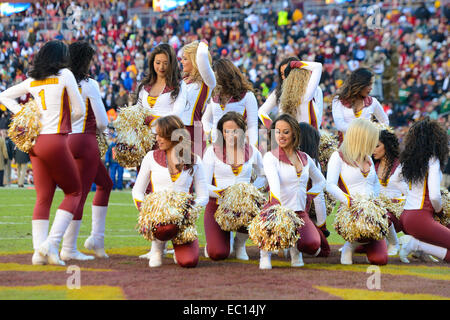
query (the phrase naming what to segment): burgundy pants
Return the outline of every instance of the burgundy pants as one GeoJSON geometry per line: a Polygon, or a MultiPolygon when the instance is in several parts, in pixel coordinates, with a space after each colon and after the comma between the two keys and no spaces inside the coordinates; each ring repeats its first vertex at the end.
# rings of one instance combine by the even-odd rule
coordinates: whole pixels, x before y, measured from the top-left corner
{"type": "Polygon", "coordinates": [[[321,229],[316,226],[318,232],[320,237],[320,247],[321,249],[318,255],[316,256],[321,257],[327,257],[330,255],[331,251],[331,249],[327,240],[321,229]]]}
{"type": "Polygon", "coordinates": [[[105,166],[100,157],[99,156],[98,161],[97,173],[95,177],[94,182],[96,185],[96,192],[93,199],[93,205],[98,206],[108,206],[110,194],[113,187],[113,183],[109,174],[105,166]]]}
{"type": "Polygon", "coordinates": [[[389,212],[388,211],[389,225],[393,224],[396,232],[400,232],[403,231],[402,225],[400,221],[393,213],[389,212]]]}
{"type": "Polygon", "coordinates": [[[204,217],[204,224],[207,247],[208,256],[213,260],[221,260],[225,259],[229,256],[230,250],[230,231],[223,231],[219,225],[215,220],[214,215],[218,207],[215,198],[210,198],[205,210],[204,217]]]}
{"type": "Polygon", "coordinates": [[[447,254],[444,260],[450,264],[450,229],[442,225],[433,218],[434,213],[433,209],[423,209],[421,210],[404,210],[400,219],[404,230],[410,235],[417,239],[417,240],[447,249],[447,254]]]}
{"type": "Polygon", "coordinates": [[[75,214],[81,199],[81,183],[76,163],[70,151],[68,144],[68,134],[42,134],[37,137],[35,144],[29,153],[32,165],[36,192],[36,201],[33,213],[33,220],[48,220],[56,186],[58,186],[64,191],[64,198],[58,208],[69,212],[75,214]]]}
{"type": "Polygon", "coordinates": [[[300,229],[300,238],[297,242],[297,248],[300,252],[304,252],[310,255],[315,255],[320,247],[321,249],[321,237],[316,226],[312,221],[307,213],[303,211],[296,211],[297,215],[304,220],[304,225],[300,229]]]}
{"type": "Polygon", "coordinates": [[[95,134],[78,133],[69,135],[69,146],[77,165],[82,187],[82,195],[79,206],[74,214],[74,220],[81,220],[83,215],[83,210],[86,199],[91,189],[92,184],[96,179],[99,186],[98,190],[94,199],[94,205],[100,205],[107,206],[108,204],[109,196],[112,189],[113,183],[101,161],[96,136],[95,134]]]}
{"type": "MultiPolygon", "coordinates": [[[[176,257],[177,262],[181,267],[190,268],[196,267],[198,263],[199,253],[199,247],[198,238],[194,241],[189,243],[178,245],[180,244],[173,244],[174,250],[176,257]]],[[[168,225],[157,228],[156,232],[157,238],[163,241],[176,235],[176,229],[179,228],[175,225],[168,225]]]]}

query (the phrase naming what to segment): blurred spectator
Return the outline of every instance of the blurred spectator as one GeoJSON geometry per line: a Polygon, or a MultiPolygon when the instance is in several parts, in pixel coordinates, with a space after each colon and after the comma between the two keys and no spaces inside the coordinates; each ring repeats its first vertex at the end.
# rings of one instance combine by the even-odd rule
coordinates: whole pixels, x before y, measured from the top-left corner
{"type": "Polygon", "coordinates": [[[18,187],[20,188],[24,187],[24,184],[26,177],[27,172],[28,164],[30,160],[28,153],[26,153],[17,148],[15,148],[14,153],[14,160],[17,166],[18,183],[18,187]]]}
{"type": "Polygon", "coordinates": [[[3,179],[4,175],[4,171],[5,165],[8,159],[8,155],[5,142],[4,132],[2,129],[0,136],[0,187],[2,187],[4,186],[3,179]]]}
{"type": "Polygon", "coordinates": [[[123,177],[124,169],[115,159],[115,150],[117,138],[116,136],[113,136],[112,140],[105,155],[105,165],[109,170],[110,176],[113,182],[113,190],[122,190],[123,188],[123,177]]]}

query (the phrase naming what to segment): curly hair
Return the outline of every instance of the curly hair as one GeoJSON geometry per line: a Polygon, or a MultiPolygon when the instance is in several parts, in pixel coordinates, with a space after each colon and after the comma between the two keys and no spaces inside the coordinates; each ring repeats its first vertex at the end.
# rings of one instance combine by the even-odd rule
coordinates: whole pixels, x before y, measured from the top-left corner
{"type": "Polygon", "coordinates": [[[303,69],[292,69],[287,76],[283,82],[282,87],[282,91],[280,99],[280,108],[283,113],[287,113],[291,115],[296,118],[299,114],[301,112],[299,106],[302,103],[304,94],[308,85],[309,80],[311,75],[310,71],[303,69]]]}
{"type": "Polygon", "coordinates": [[[89,79],[89,69],[91,61],[95,53],[95,51],[89,43],[85,41],[78,41],[69,45],[70,59],[70,68],[76,79],[78,83],[83,80],[89,79]]]}
{"type": "MultiPolygon", "coordinates": [[[[384,145],[386,161],[386,169],[382,178],[382,182],[384,183],[388,180],[391,171],[396,159],[398,159],[400,152],[399,145],[399,141],[395,134],[390,132],[386,130],[380,130],[379,141],[384,145]]],[[[374,162],[380,161],[372,157],[374,162]]]]}
{"type": "Polygon", "coordinates": [[[240,100],[242,94],[249,91],[254,92],[253,86],[250,82],[234,64],[231,60],[222,58],[216,61],[215,61],[212,67],[216,74],[217,84],[213,92],[213,96],[218,96],[220,104],[225,104],[227,101],[224,100],[226,96],[230,97],[230,95],[233,99],[240,100]]]}
{"type": "Polygon", "coordinates": [[[281,72],[281,68],[285,65],[289,64],[289,62],[294,61],[299,61],[301,60],[297,57],[296,57],[292,56],[294,57],[289,57],[282,60],[278,66],[278,81],[277,86],[275,90],[276,96],[276,100],[279,104],[282,92],[282,88],[283,80],[281,72]]]}
{"type": "Polygon", "coordinates": [[[404,149],[400,155],[400,162],[402,166],[402,174],[405,180],[412,183],[420,182],[424,180],[428,171],[429,160],[435,156],[440,162],[441,170],[443,170],[449,154],[449,138],[447,133],[443,126],[436,121],[426,117],[426,118],[413,124],[413,125],[409,130],[405,138],[404,149]]]}
{"type": "Polygon", "coordinates": [[[374,75],[372,71],[366,68],[358,68],[351,73],[345,80],[342,86],[333,97],[338,97],[341,101],[345,102],[350,103],[353,107],[356,100],[361,98],[360,92],[366,87],[371,85],[372,79],[374,75]]]}
{"type": "Polygon", "coordinates": [[[37,80],[42,80],[52,75],[58,75],[60,70],[64,68],[68,68],[70,64],[70,59],[68,46],[64,42],[57,40],[53,40],[45,43],[40,49],[36,55],[33,60],[33,64],[29,72],[29,76],[37,80]]]}
{"type": "Polygon", "coordinates": [[[168,61],[168,66],[167,70],[165,74],[166,86],[173,88],[171,95],[172,100],[176,99],[180,91],[181,73],[178,63],[177,57],[175,52],[173,48],[168,44],[163,43],[155,47],[151,53],[148,62],[148,72],[142,80],[138,87],[136,92],[134,96],[134,104],[136,104],[138,100],[139,94],[142,88],[147,85],[154,85],[157,79],[157,75],[154,67],[154,63],[156,55],[161,54],[166,54],[168,61]]]}
{"type": "Polygon", "coordinates": [[[320,135],[319,131],[309,124],[305,122],[299,122],[300,132],[300,144],[299,149],[307,154],[318,164],[319,162],[319,153],[320,135]]]}

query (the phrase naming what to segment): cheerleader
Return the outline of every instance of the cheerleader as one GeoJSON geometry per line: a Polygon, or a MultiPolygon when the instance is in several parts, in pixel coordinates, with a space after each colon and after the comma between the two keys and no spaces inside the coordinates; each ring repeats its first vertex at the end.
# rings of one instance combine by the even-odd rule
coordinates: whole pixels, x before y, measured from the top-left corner
{"type": "Polygon", "coordinates": [[[449,139],[446,130],[437,122],[427,118],[413,124],[406,136],[404,149],[400,156],[400,161],[402,168],[401,172],[405,180],[409,183],[404,210],[400,217],[400,221],[404,231],[407,235],[400,238],[401,249],[399,255],[402,262],[409,264],[408,255],[416,251],[431,255],[450,263],[450,229],[434,220],[434,215],[439,216],[443,214],[443,205],[440,190],[440,185],[442,177],[442,171],[448,158],[449,150],[449,139]]]}
{"type": "MultiPolygon", "coordinates": [[[[195,205],[204,206],[208,203],[208,194],[207,187],[204,176],[204,171],[202,162],[199,156],[190,154],[191,146],[188,134],[183,123],[179,117],[171,115],[159,118],[156,121],[157,140],[159,149],[151,151],[144,157],[141,168],[132,191],[132,195],[136,206],[139,211],[144,198],[147,186],[151,186],[151,192],[156,192],[166,190],[172,190],[178,192],[190,192],[192,184],[196,195],[195,205]],[[180,133],[183,134],[181,142],[174,142],[172,134],[180,133]],[[183,156],[180,156],[180,146],[183,151],[183,156]]],[[[198,262],[199,251],[198,240],[184,244],[173,244],[176,260],[179,265],[183,267],[195,267],[198,262]]],[[[162,265],[162,259],[165,246],[165,241],[155,239],[152,244],[149,262],[149,267],[158,267],[162,265]]],[[[169,234],[175,236],[176,232],[171,228],[164,226],[158,228],[157,232],[161,235],[159,238],[167,238],[169,234]]]]}
{"type": "MultiPolygon", "coordinates": [[[[262,157],[256,146],[246,143],[245,134],[247,130],[247,125],[243,116],[239,112],[230,111],[223,116],[217,123],[217,128],[218,132],[215,144],[207,148],[203,160],[205,171],[205,177],[208,184],[209,194],[210,198],[205,210],[204,219],[205,232],[207,245],[204,254],[214,260],[219,260],[227,258],[233,249],[230,244],[230,232],[222,230],[220,226],[216,221],[214,215],[222,199],[218,199],[221,192],[230,186],[241,182],[250,183],[252,179],[252,174],[255,170],[258,178],[253,182],[256,188],[265,188],[266,180],[262,171],[262,157]]],[[[247,230],[238,230],[234,239],[234,249],[237,259],[244,260],[248,260],[248,256],[246,252],[245,245],[248,235],[247,230]]]]}
{"type": "MultiPolygon", "coordinates": [[[[351,124],[338,151],[332,154],[328,163],[327,172],[327,182],[326,191],[343,205],[350,207],[352,196],[356,194],[368,196],[378,196],[380,189],[380,185],[371,156],[373,153],[378,141],[379,131],[377,127],[368,120],[364,119],[356,119],[351,124]]],[[[385,265],[388,259],[386,242],[383,240],[360,239],[361,242],[346,242],[341,251],[341,264],[352,264],[352,256],[354,251],[358,245],[363,244],[368,259],[371,264],[380,265],[385,265]]]]}
{"type": "Polygon", "coordinates": [[[206,146],[201,119],[205,111],[206,103],[211,96],[212,91],[216,85],[216,80],[214,72],[211,67],[212,59],[208,49],[208,45],[204,42],[195,41],[182,48],[181,63],[183,67],[184,77],[181,86],[180,98],[174,103],[173,114],[179,116],[182,120],[191,136],[191,141],[193,141],[192,150],[195,153],[202,156],[206,146]]]}
{"type": "MultiPolygon", "coordinates": [[[[307,214],[307,200],[311,200],[323,191],[326,181],[319,169],[315,166],[314,162],[309,155],[298,150],[302,134],[296,119],[288,114],[282,114],[276,118],[272,125],[272,129],[275,134],[275,141],[279,145],[264,155],[263,160],[264,171],[270,188],[269,205],[281,204],[284,207],[295,211],[300,218],[304,220],[304,225],[300,229],[300,237],[296,247],[290,248],[291,266],[299,267],[304,265],[301,251],[316,256],[320,253],[321,238],[317,229],[307,214]],[[310,178],[312,182],[312,186],[307,192],[307,185],[310,178]]],[[[260,269],[271,269],[271,253],[260,249],[260,269]]]]}
{"type": "MultiPolygon", "coordinates": [[[[315,217],[311,217],[319,233],[321,241],[319,257],[328,257],[331,251],[327,238],[330,234],[326,226],[327,211],[324,192],[323,190],[313,199],[315,213],[315,217]]],[[[319,161],[319,150],[320,136],[319,131],[309,124],[301,121],[299,124],[301,136],[299,149],[309,155],[314,162],[317,168],[321,171],[321,167],[319,161]]],[[[312,185],[311,178],[308,182],[308,191],[312,185]]],[[[310,208],[310,204],[306,206],[310,208]]]]}
{"type": "Polygon", "coordinates": [[[217,133],[216,135],[217,124],[223,115],[230,111],[234,111],[242,114],[247,124],[250,145],[257,146],[258,142],[258,107],[252,84],[249,82],[236,66],[228,59],[220,59],[214,63],[213,68],[217,77],[217,85],[213,92],[212,98],[206,109],[205,113],[202,118],[202,122],[206,133],[211,132],[212,136],[212,141],[215,142],[217,133]]]}
{"type": "Polygon", "coordinates": [[[139,104],[151,111],[153,116],[149,119],[145,119],[148,125],[152,125],[155,119],[171,114],[173,110],[173,106],[180,92],[181,80],[181,73],[179,68],[175,51],[169,44],[160,44],[154,48],[150,55],[148,63],[148,73],[141,82],[138,87],[134,100],[134,104],[139,104]]]}
{"type": "Polygon", "coordinates": [[[71,69],[78,83],[82,97],[86,103],[85,116],[74,122],[72,126],[72,132],[69,136],[68,143],[78,168],[82,187],[82,195],[81,200],[72,220],[63,237],[62,248],[60,255],[62,260],[91,260],[95,257],[86,255],[77,250],[77,241],[82,219],[84,205],[94,179],[97,187],[92,206],[92,233],[85,243],[86,248],[94,250],[97,257],[108,258],[104,250],[104,239],[105,221],[110,193],[114,185],[100,157],[96,133],[102,133],[108,125],[108,118],[102,100],[98,83],[93,79],[89,77],[89,70],[95,51],[87,42],[81,41],[71,44],[69,48],[71,60],[71,69]]]}
{"type": "MultiPolygon", "coordinates": [[[[401,168],[399,160],[399,142],[394,133],[387,129],[380,131],[379,140],[372,156],[375,165],[375,169],[381,186],[380,193],[382,193],[394,201],[403,201],[407,193],[407,185],[401,175],[401,168]]],[[[390,225],[389,228],[389,232],[386,239],[388,242],[388,255],[393,256],[397,255],[399,250],[399,245],[397,236],[397,232],[403,231],[399,220],[393,213],[388,212],[390,225]]]]}
{"type": "Polygon", "coordinates": [[[354,119],[359,118],[367,119],[371,120],[372,114],[381,124],[389,125],[389,120],[381,105],[377,99],[368,95],[372,91],[373,79],[373,73],[369,69],[363,68],[359,68],[351,73],[342,86],[332,101],[332,115],[335,126],[339,133],[339,139],[341,144],[345,134],[350,124],[354,119]]]}
{"type": "Polygon", "coordinates": [[[270,129],[272,121],[269,115],[272,110],[278,106],[278,114],[285,113],[291,114],[300,122],[307,122],[317,129],[321,127],[322,116],[323,112],[323,94],[319,85],[322,72],[322,63],[302,61],[295,57],[289,57],[281,62],[278,69],[279,78],[277,89],[271,93],[265,102],[258,110],[258,116],[267,129],[270,129]]]}
{"type": "Polygon", "coordinates": [[[75,77],[68,68],[70,62],[68,46],[62,42],[56,40],[47,42],[35,56],[29,78],[5,91],[0,94],[0,102],[15,114],[20,111],[21,107],[15,99],[28,93],[32,95],[39,107],[41,114],[40,120],[42,124],[41,131],[29,153],[32,165],[36,192],[36,203],[33,211],[32,226],[32,234],[34,252],[31,263],[39,265],[50,263],[51,264],[66,265],[59,257],[59,246],[63,236],[79,206],[81,195],[81,183],[76,164],[68,145],[68,135],[72,129],[72,122],[83,117],[85,108],[75,77]],[[57,210],[50,232],[48,234],[50,210],[56,186],[60,187],[64,193],[64,198],[57,210]]]}

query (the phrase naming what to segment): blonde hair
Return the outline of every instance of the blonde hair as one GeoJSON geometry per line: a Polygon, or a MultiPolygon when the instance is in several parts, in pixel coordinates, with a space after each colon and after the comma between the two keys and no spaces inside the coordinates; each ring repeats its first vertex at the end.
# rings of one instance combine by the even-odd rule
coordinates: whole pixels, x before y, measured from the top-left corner
{"type": "Polygon", "coordinates": [[[344,159],[347,163],[352,164],[355,162],[364,160],[366,156],[370,157],[373,153],[378,142],[379,136],[379,130],[370,120],[359,118],[352,121],[348,129],[345,134],[343,142],[340,148],[344,159]]]}
{"type": "MultiPolygon", "coordinates": [[[[189,76],[189,77],[192,81],[201,83],[203,81],[199,71],[196,59],[197,50],[200,42],[198,41],[193,41],[182,48],[183,52],[186,56],[191,62],[193,67],[191,72],[183,74],[183,78],[185,76],[189,76]]],[[[212,63],[212,58],[209,52],[208,53],[208,59],[211,66],[212,63]]]]}
{"type": "Polygon", "coordinates": [[[311,75],[309,71],[305,69],[300,69],[296,68],[291,70],[287,78],[283,81],[282,86],[282,92],[280,98],[280,108],[282,112],[292,115],[293,117],[297,119],[301,112],[299,107],[303,100],[304,95],[311,75]]]}

